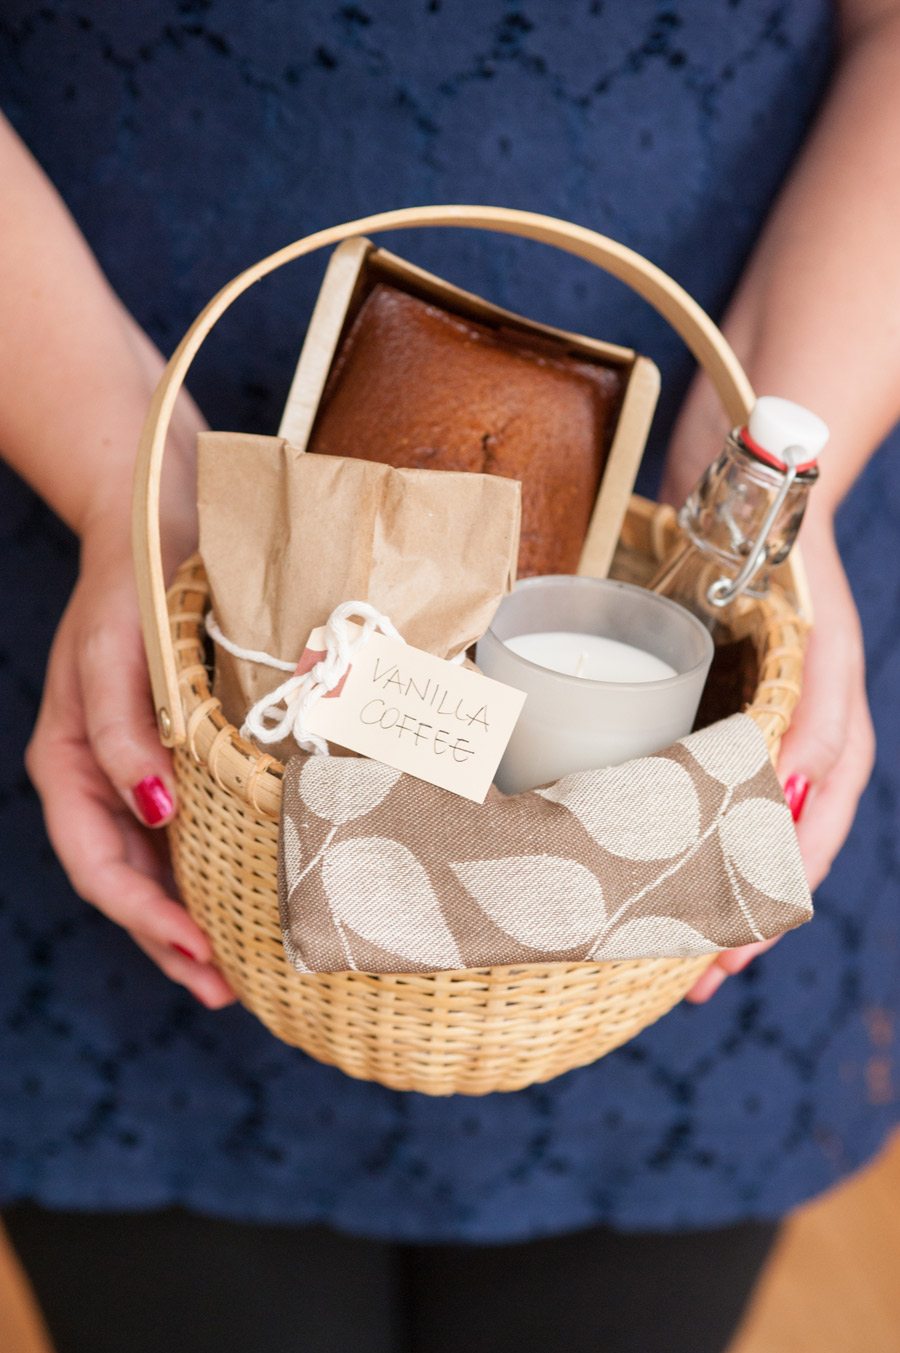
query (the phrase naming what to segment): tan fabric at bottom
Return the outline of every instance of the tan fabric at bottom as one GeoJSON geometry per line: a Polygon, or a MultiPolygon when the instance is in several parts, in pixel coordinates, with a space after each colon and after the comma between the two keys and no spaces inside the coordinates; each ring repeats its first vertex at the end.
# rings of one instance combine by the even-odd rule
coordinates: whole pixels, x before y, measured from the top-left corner
{"type": "Polygon", "coordinates": [[[658,753],[607,769],[573,774],[546,788],[509,797],[492,788],[484,805],[476,805],[371,760],[297,755],[287,765],[283,798],[279,886],[283,937],[288,958],[301,971],[425,972],[547,961],[589,961],[702,954],[775,936],[811,918],[812,907],[794,828],[762,736],[751,719],[737,714],[658,753]]]}

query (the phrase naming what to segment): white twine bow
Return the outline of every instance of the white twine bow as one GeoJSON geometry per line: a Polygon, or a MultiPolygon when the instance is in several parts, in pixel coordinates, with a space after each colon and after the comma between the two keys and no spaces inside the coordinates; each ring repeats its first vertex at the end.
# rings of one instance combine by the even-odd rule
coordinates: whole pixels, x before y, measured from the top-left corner
{"type": "MultiPolygon", "coordinates": [[[[368,642],[373,633],[379,632],[402,643],[406,642],[390,620],[369,603],[349,600],[333,609],[325,627],[325,655],[306,674],[296,674],[296,664],[275,658],[265,652],[243,648],[229,640],[220,629],[211,612],[206,617],[206,629],[211,638],[234,657],[291,673],[287,680],[258,700],[248,712],[241,729],[241,734],[263,744],[271,744],[292,736],[302,750],[325,756],[330,754],[327,742],[306,727],[309,714],[317,702],[337,687],[348,671],[354,657],[368,642]],[[351,630],[349,622],[354,619],[363,622],[357,632],[351,630]]],[[[452,661],[460,664],[466,658],[464,649],[452,661]]]]}

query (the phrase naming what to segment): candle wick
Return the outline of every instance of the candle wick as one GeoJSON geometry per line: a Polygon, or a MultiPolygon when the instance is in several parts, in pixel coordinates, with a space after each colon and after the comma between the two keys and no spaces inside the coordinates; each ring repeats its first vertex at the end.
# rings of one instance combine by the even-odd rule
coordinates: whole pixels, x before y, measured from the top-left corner
{"type": "Polygon", "coordinates": [[[587,652],[583,650],[580,654],[576,666],[574,674],[577,678],[583,675],[587,661],[587,652]]]}

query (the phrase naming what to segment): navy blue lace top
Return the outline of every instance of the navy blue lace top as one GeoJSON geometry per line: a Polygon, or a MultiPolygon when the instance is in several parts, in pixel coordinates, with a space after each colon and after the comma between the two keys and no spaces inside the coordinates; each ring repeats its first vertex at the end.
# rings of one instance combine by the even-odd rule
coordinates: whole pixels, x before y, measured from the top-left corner
{"type": "MultiPolygon", "coordinates": [[[[884,751],[849,843],[819,895],[817,917],[701,1008],[681,1008],[602,1062],[517,1094],[435,1100],[356,1082],[277,1042],[241,1007],[210,1014],[161,976],[122,933],[73,895],[50,851],[20,757],[37,706],[47,648],[76,570],[75,542],[19,481],[0,470],[0,699],[4,715],[0,767],[0,1201],[29,1195],[50,1205],[110,1209],[174,1203],[238,1218],[328,1222],[364,1234],[432,1240],[522,1238],[606,1221],[628,1228],[674,1228],[779,1214],[864,1161],[897,1118],[895,1016],[899,995],[896,710],[892,697],[900,677],[900,593],[879,564],[900,554],[896,452],[878,457],[844,509],[840,534],[866,627],[871,693],[884,751]]],[[[167,0],[101,7],[73,0],[6,0],[0,20],[0,98],[7,113],[58,185],[119,294],[165,351],[222,282],[259,256],[318,226],[395,205],[448,201],[503,203],[564,215],[613,235],[656,260],[719,314],[823,92],[832,58],[831,12],[823,0],[359,0],[263,0],[167,0]]],[[[638,299],[577,261],[516,241],[443,231],[391,240],[406,256],[527,314],[638,347],[662,366],[664,395],[644,481],[648,484],[692,367],[676,339],[638,299]]],[[[197,368],[192,388],[214,426],[273,431],[321,272],[322,260],[279,274],[237,305],[197,368]]]]}

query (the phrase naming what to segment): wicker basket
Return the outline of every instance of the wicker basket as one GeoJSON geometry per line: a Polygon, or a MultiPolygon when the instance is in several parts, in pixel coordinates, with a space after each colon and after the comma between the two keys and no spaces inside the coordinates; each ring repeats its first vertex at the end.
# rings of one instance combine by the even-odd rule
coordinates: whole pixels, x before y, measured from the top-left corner
{"type": "MultiPolygon", "coordinates": [[[[278,826],[283,767],[269,755],[260,755],[225,719],[210,689],[203,626],[209,591],[201,561],[195,557],[182,567],[167,597],[164,589],[157,515],[161,463],[171,411],[193,357],[207,333],[229,304],[258,278],[291,259],[353,235],[424,224],[472,226],[537,238],[587,258],[630,283],[673,323],[711,375],[733,423],[743,421],[754,396],[719,330],[680,288],[646,261],[601,236],[564,222],[502,209],[455,207],[412,209],[373,217],[312,236],[261,262],[224,288],[192,326],[167,368],[150,410],[140,452],[135,493],[135,555],[147,650],[162,741],[174,748],[180,810],[170,832],[175,871],[187,908],[211,939],[217,961],[241,999],[279,1038],[352,1075],[394,1088],[436,1094],[476,1094],[520,1088],[593,1061],[632,1037],[675,1005],[708,963],[708,957],[603,963],[558,963],[425,974],[297,974],[282,947],[276,887],[278,826]]],[[[761,602],[740,602],[739,625],[755,658],[756,691],[748,711],[762,729],[774,757],[799,695],[805,623],[798,613],[796,576],[761,602]]],[[[673,512],[633,498],[612,573],[632,581],[645,581],[674,535],[673,512]]]]}

